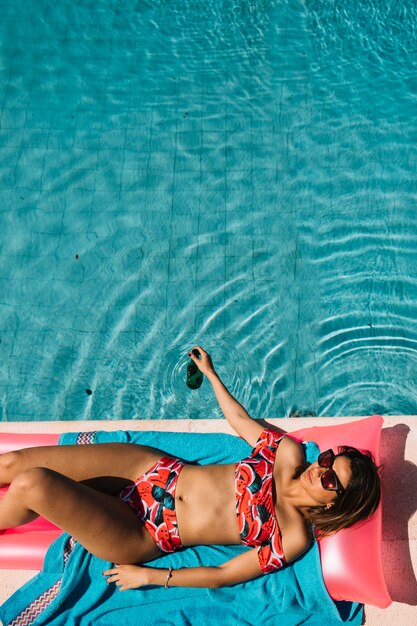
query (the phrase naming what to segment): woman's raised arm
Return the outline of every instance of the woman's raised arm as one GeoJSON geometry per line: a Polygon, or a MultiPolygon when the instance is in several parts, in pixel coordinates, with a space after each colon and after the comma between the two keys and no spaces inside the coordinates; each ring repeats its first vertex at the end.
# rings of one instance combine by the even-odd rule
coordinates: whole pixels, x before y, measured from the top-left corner
{"type": "Polygon", "coordinates": [[[248,442],[253,447],[258,439],[264,427],[250,416],[245,409],[231,394],[221,380],[216,372],[209,354],[199,345],[192,349],[199,353],[200,357],[195,356],[192,352],[188,353],[190,357],[210,382],[220,407],[225,417],[236,433],[248,442]]]}

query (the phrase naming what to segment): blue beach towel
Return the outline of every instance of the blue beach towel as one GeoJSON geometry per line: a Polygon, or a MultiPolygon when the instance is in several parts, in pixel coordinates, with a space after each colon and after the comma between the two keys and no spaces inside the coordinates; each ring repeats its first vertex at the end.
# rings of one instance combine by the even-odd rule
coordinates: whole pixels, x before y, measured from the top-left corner
{"type": "MultiPolygon", "coordinates": [[[[357,626],[362,623],[362,605],[345,602],[333,602],[326,590],[322,576],[318,548],[316,544],[299,560],[279,571],[236,586],[216,589],[170,588],[155,587],[121,592],[113,585],[107,585],[101,573],[112,565],[91,555],[79,544],[73,542],[67,534],[63,534],[50,548],[45,558],[43,571],[17,591],[0,609],[0,618],[4,626],[15,626],[22,624],[57,626],[155,626],[213,626],[217,624],[251,626],[283,624],[287,626],[339,626],[344,622],[357,626]]],[[[198,434],[154,432],[117,431],[113,432],[98,432],[82,436],[82,440],[97,443],[119,441],[152,445],[191,462],[208,463],[221,463],[234,462],[248,455],[248,445],[237,437],[221,434],[198,434]]],[[[235,556],[247,548],[240,546],[199,546],[160,558],[153,563],[157,567],[190,567],[200,565],[217,565],[235,556]]],[[[306,456],[311,462],[318,456],[318,447],[309,442],[306,446],[306,456]]],[[[61,436],[60,444],[75,443],[81,439],[76,432],[61,436]]]]}

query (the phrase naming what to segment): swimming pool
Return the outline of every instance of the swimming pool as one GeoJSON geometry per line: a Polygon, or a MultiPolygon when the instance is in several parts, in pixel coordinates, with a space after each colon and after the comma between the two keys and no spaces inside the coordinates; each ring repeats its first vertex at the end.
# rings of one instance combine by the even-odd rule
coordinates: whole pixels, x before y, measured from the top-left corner
{"type": "Polygon", "coordinates": [[[412,0],[348,0],[340,4],[323,0],[189,0],[124,2],[119,0],[1,1],[0,253],[0,421],[219,417],[219,412],[206,382],[198,391],[189,391],[184,383],[188,349],[197,341],[210,351],[224,380],[254,416],[417,414],[417,399],[413,376],[417,368],[416,285],[417,57],[415,39],[417,11],[412,0]]]}

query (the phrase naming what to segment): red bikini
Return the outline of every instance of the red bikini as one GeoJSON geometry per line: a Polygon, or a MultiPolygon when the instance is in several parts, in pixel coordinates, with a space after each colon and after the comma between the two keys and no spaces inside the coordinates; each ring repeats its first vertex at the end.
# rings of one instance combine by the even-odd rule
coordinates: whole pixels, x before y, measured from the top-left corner
{"type": "Polygon", "coordinates": [[[142,520],[146,528],[161,551],[168,553],[174,552],[182,547],[178,526],[175,508],[175,495],[178,478],[185,465],[183,461],[172,457],[165,456],[160,459],[146,472],[134,482],[121,491],[119,497],[130,506],[138,518],[142,520]]]}
{"type": "MultiPolygon", "coordinates": [[[[236,464],[235,477],[236,501],[236,511],[242,544],[251,547],[258,547],[258,557],[262,572],[266,574],[282,567],[286,562],[282,547],[282,539],[274,508],[273,493],[273,471],[277,447],[283,436],[266,428],[261,434],[250,456],[236,464]]],[[[182,548],[175,509],[175,491],[179,475],[184,466],[183,461],[170,457],[163,457],[133,483],[121,491],[120,498],[126,502],[143,522],[161,551],[168,553],[182,548]]]]}
{"type": "Polygon", "coordinates": [[[236,464],[235,477],[236,501],[236,512],[238,519],[239,532],[243,544],[252,547],[258,547],[258,558],[263,573],[269,573],[284,566],[286,562],[282,546],[282,539],[277,519],[275,513],[273,497],[273,471],[276,453],[279,443],[284,436],[266,428],[261,434],[250,456],[236,464]]]}

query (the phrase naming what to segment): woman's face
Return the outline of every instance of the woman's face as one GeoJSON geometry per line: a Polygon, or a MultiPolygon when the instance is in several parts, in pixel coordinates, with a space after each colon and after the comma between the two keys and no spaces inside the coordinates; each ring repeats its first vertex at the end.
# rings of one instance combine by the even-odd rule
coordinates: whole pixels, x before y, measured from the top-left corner
{"type": "MultiPolygon", "coordinates": [[[[308,494],[315,502],[317,506],[329,504],[333,502],[337,496],[337,492],[324,489],[321,482],[321,477],[328,469],[320,467],[317,461],[312,464],[301,474],[300,478],[305,490],[308,494]]],[[[334,460],[332,468],[336,474],[339,481],[343,488],[346,488],[351,478],[351,473],[350,460],[344,456],[337,456],[334,460]]]]}

